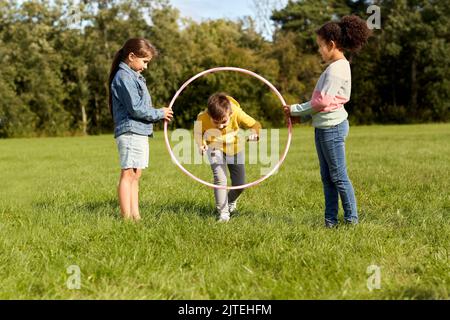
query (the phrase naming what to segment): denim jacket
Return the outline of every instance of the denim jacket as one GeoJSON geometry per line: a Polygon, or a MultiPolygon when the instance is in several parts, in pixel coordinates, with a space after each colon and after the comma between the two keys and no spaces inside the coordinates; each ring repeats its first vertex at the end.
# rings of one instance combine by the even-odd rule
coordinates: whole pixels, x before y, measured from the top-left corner
{"type": "Polygon", "coordinates": [[[146,81],[144,77],[130,68],[126,63],[121,62],[113,80],[111,84],[112,102],[112,109],[115,126],[114,135],[115,139],[123,133],[129,132],[141,135],[152,136],[153,132],[153,123],[161,120],[165,117],[162,109],[156,109],[152,107],[152,101],[146,85],[146,81]]]}

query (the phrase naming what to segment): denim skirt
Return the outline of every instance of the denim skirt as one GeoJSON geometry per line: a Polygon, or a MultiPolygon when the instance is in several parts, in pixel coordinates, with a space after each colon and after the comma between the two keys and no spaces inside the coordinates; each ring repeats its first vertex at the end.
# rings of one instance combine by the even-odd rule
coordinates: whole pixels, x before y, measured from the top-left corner
{"type": "Polygon", "coordinates": [[[118,149],[121,169],[128,169],[132,168],[137,169],[144,169],[148,167],[149,157],[149,147],[148,136],[127,132],[121,135],[116,138],[116,142],[118,149]]]}

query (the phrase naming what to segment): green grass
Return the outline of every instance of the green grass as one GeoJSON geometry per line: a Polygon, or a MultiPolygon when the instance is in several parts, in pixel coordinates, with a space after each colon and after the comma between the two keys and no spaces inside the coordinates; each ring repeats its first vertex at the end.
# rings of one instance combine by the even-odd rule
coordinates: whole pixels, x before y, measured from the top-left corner
{"type": "Polygon", "coordinates": [[[0,278],[2,299],[390,299],[450,299],[450,197],[450,124],[433,125],[352,127],[347,143],[348,170],[356,191],[361,222],[357,227],[343,227],[333,230],[323,229],[323,196],[312,128],[295,127],[292,147],[284,164],[277,174],[256,187],[245,191],[240,201],[240,213],[227,224],[219,224],[214,220],[212,190],[190,180],[170,160],[160,131],[150,143],[150,168],[144,172],[141,182],[141,224],[125,223],[119,218],[116,192],[119,170],[115,142],[111,136],[0,140],[0,278]],[[367,287],[367,267],[373,264],[381,267],[381,289],[370,291],[367,287]],[[66,285],[69,265],[78,265],[81,270],[81,290],[69,290],[66,285]]]}

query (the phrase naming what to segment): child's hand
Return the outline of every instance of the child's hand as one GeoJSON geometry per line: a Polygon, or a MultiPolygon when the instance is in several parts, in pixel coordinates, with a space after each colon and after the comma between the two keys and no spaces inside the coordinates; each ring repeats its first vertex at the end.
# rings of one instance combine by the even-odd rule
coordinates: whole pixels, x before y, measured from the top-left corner
{"type": "Polygon", "coordinates": [[[286,117],[290,117],[291,115],[291,110],[290,105],[285,105],[284,107],[283,105],[283,110],[286,116],[286,117]]]}
{"type": "Polygon", "coordinates": [[[173,110],[170,108],[162,108],[162,109],[164,112],[164,120],[168,121],[169,123],[173,118],[173,110]]]}
{"type": "Polygon", "coordinates": [[[201,146],[200,145],[199,150],[200,154],[203,156],[208,149],[208,146],[205,144],[201,146]]]}
{"type": "Polygon", "coordinates": [[[251,134],[251,135],[247,137],[247,141],[258,141],[259,139],[259,135],[257,134],[251,134]]]}
{"type": "Polygon", "coordinates": [[[283,110],[285,114],[286,118],[286,122],[289,118],[291,120],[291,124],[299,124],[300,122],[300,117],[295,117],[291,116],[291,107],[289,105],[285,105],[284,107],[283,105],[283,110]]]}

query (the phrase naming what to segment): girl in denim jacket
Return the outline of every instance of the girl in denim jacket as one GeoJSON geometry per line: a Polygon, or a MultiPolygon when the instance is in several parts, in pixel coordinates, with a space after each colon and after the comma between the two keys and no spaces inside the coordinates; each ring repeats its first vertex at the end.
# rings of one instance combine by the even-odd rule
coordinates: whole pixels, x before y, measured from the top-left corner
{"type": "Polygon", "coordinates": [[[329,228],[336,227],[338,223],[338,200],[340,196],[344,212],[344,221],[349,224],[358,224],[357,206],[353,187],[347,173],[345,154],[345,140],[349,131],[348,115],[343,105],[350,100],[351,82],[351,72],[349,62],[344,55],[344,49],[356,53],[365,43],[370,35],[370,31],[365,21],[356,16],[345,16],[338,22],[328,22],[317,30],[317,42],[321,57],[328,66],[318,80],[310,101],[303,103],[284,107],[287,116],[298,117],[303,120],[312,119],[312,124],[315,128],[315,141],[320,167],[321,176],[325,198],[325,226],[329,228]]]}
{"type": "Polygon", "coordinates": [[[170,108],[155,109],[152,105],[152,101],[146,85],[146,80],[141,74],[147,67],[148,63],[157,55],[156,49],[146,39],[129,39],[120,50],[116,53],[113,61],[109,78],[109,106],[114,122],[114,136],[118,147],[121,169],[121,173],[118,188],[118,192],[121,214],[124,219],[140,220],[139,206],[138,201],[139,180],[143,169],[148,167],[149,152],[148,137],[153,135],[153,123],[163,120],[171,121],[173,114],[170,108]]]}

